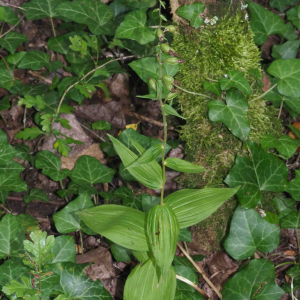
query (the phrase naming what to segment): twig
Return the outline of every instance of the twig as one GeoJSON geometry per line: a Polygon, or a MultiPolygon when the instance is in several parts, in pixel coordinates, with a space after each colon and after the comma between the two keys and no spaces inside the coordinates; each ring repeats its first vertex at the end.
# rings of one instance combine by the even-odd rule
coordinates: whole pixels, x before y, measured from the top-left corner
{"type": "Polygon", "coordinates": [[[263,94],[256,98],[251,100],[250,102],[255,101],[262,98],[277,86],[277,83],[273,86],[263,94]]]}
{"type": "Polygon", "coordinates": [[[213,289],[220,299],[222,299],[222,294],[220,292],[210,280],[205,274],[203,270],[200,268],[190,256],[180,244],[181,243],[177,243],[177,245],[180,249],[182,252],[188,259],[202,276],[203,276],[204,279],[212,289],[213,289]]]}
{"type": "Polygon", "coordinates": [[[95,133],[87,127],[85,125],[81,124],[79,125],[97,137],[104,142],[106,142],[106,140],[102,138],[102,137],[95,133]]]}
{"type": "MultiPolygon", "coordinates": [[[[142,121],[145,121],[151,123],[160,127],[164,127],[164,124],[155,120],[144,116],[127,110],[126,110],[123,112],[127,115],[132,116],[142,121]]],[[[170,130],[174,130],[176,129],[172,126],[169,126],[168,129],[170,130]]]]}
{"type": "Polygon", "coordinates": [[[187,284],[191,286],[195,289],[205,297],[205,299],[208,299],[209,298],[207,294],[199,287],[196,284],[189,280],[181,276],[177,275],[176,274],[176,278],[181,281],[186,283],[187,284]]]}
{"type": "Polygon", "coordinates": [[[3,205],[1,203],[0,206],[1,207],[9,213],[10,213],[12,212],[3,205]]]}
{"type": "Polygon", "coordinates": [[[47,78],[43,76],[38,73],[34,72],[30,70],[29,69],[28,73],[31,74],[31,75],[36,77],[50,84],[50,85],[52,84],[52,80],[47,78]]]}
{"type": "Polygon", "coordinates": [[[204,94],[193,92],[187,90],[180,87],[181,86],[176,85],[173,83],[174,86],[183,91],[190,94],[195,95],[202,96],[206,98],[211,98],[211,97],[204,94]]]}

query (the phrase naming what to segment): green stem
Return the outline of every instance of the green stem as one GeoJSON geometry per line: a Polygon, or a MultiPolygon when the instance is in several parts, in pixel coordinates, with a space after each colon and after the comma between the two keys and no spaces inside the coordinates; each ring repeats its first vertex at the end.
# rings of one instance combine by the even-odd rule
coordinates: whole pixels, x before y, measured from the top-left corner
{"type": "Polygon", "coordinates": [[[83,240],[82,233],[83,232],[79,231],[80,238],[81,248],[81,253],[82,255],[84,251],[83,250],[83,240]]]}
{"type": "Polygon", "coordinates": [[[263,94],[256,98],[251,100],[252,101],[250,102],[255,101],[262,98],[271,91],[277,86],[277,83],[273,86],[267,91],[263,94]]]}
{"type": "Polygon", "coordinates": [[[11,211],[5,207],[5,206],[1,204],[0,207],[1,207],[9,213],[11,213],[11,211]]]}
{"type": "Polygon", "coordinates": [[[211,98],[211,97],[204,94],[193,92],[187,90],[180,87],[180,86],[173,84],[174,86],[183,91],[190,94],[195,95],[202,96],[207,98],[211,98]]]}
{"type": "Polygon", "coordinates": [[[278,117],[279,120],[282,112],[282,111],[284,100],[282,99],[279,112],[278,117]]]}
{"type": "MultiPolygon", "coordinates": [[[[60,181],[60,185],[63,190],[64,188],[64,186],[62,181],[60,181]]],[[[64,199],[65,199],[68,204],[69,202],[69,201],[68,197],[64,197],[64,199]]]]}
{"type": "Polygon", "coordinates": [[[50,19],[52,27],[54,37],[56,37],[56,32],[53,21],[52,17],[50,17],[50,19]]]}
{"type": "Polygon", "coordinates": [[[3,30],[5,23],[4,21],[1,27],[0,36],[2,35],[3,30]]]}

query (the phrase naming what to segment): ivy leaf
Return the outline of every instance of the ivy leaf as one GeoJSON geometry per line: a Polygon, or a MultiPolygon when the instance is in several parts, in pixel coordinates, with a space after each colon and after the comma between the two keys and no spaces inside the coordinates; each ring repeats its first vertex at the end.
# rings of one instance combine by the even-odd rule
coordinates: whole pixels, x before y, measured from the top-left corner
{"type": "Polygon", "coordinates": [[[298,40],[294,41],[289,41],[281,45],[274,45],[274,47],[272,49],[272,56],[276,59],[287,59],[296,58],[297,52],[298,49],[300,45],[300,41],[298,40]]]}
{"type": "Polygon", "coordinates": [[[116,170],[103,166],[100,161],[93,157],[84,155],[79,158],[76,162],[74,169],[72,170],[71,177],[72,181],[80,185],[92,185],[98,183],[106,183],[111,182],[116,170]]]}
{"type": "Polygon", "coordinates": [[[220,84],[217,82],[210,82],[212,83],[205,81],[203,84],[204,89],[209,90],[214,93],[218,96],[221,96],[222,91],[220,87],[220,84]]]}
{"type": "Polygon", "coordinates": [[[70,42],[68,38],[68,35],[61,35],[57,37],[51,37],[48,41],[47,45],[49,49],[60,54],[66,55],[69,52],[70,48],[69,49],[70,42]]]}
{"type": "Polygon", "coordinates": [[[247,142],[250,152],[250,158],[246,157],[237,156],[235,164],[226,178],[225,183],[229,185],[227,186],[234,187],[238,185],[242,185],[237,194],[240,204],[246,208],[253,208],[262,200],[262,191],[282,192],[286,190],[287,184],[287,178],[288,170],[285,164],[278,158],[272,154],[266,152],[253,142],[247,142]]]}
{"type": "Polygon", "coordinates": [[[3,259],[7,257],[17,257],[23,252],[23,240],[25,240],[25,236],[20,225],[18,221],[17,216],[13,216],[12,214],[7,214],[1,219],[0,224],[0,258],[3,259]]]}
{"type": "Polygon", "coordinates": [[[39,230],[39,225],[38,227],[39,222],[37,219],[30,215],[26,214],[21,214],[17,216],[19,223],[21,227],[24,232],[24,233],[29,235],[32,231],[39,230]]]}
{"type": "Polygon", "coordinates": [[[281,59],[273,61],[268,69],[268,73],[279,79],[277,88],[280,94],[293,98],[300,98],[300,59],[291,59],[285,60],[281,59]]]}
{"type": "Polygon", "coordinates": [[[278,212],[278,215],[279,219],[280,219],[292,212],[295,211],[296,205],[296,201],[290,198],[288,198],[274,197],[273,201],[273,205],[278,212]]]}
{"type": "Polygon", "coordinates": [[[263,252],[271,252],[278,246],[280,229],[279,227],[264,220],[260,215],[260,214],[253,209],[245,209],[239,206],[234,213],[231,223],[229,236],[225,241],[224,246],[226,250],[234,259],[241,260],[245,259],[253,255],[256,250],[263,252]]]}
{"type": "Polygon", "coordinates": [[[0,21],[1,22],[5,22],[9,24],[14,25],[19,21],[19,17],[18,16],[11,7],[7,6],[2,7],[3,11],[4,9],[4,14],[2,14],[0,21]]]}
{"type": "Polygon", "coordinates": [[[15,81],[12,69],[8,66],[9,68],[8,70],[7,66],[2,59],[2,61],[0,63],[0,87],[10,90],[13,86],[15,83],[15,81]]]}
{"type": "Polygon", "coordinates": [[[154,33],[153,29],[150,28],[146,26],[147,17],[146,13],[142,10],[137,10],[126,14],[125,19],[120,25],[117,29],[116,33],[115,34],[115,38],[131,39],[134,40],[143,45],[148,43],[154,41],[155,37],[155,33],[154,33]]]}
{"type": "Polygon", "coordinates": [[[53,219],[57,230],[61,233],[68,233],[76,231],[81,230],[85,233],[85,224],[81,221],[79,216],[74,213],[88,208],[94,207],[94,205],[90,198],[87,194],[81,194],[83,195],[79,195],[76,199],[71,202],[64,208],[53,216],[53,219]]]}
{"type": "Polygon", "coordinates": [[[28,40],[26,36],[26,35],[19,33],[11,31],[3,38],[0,38],[0,46],[4,48],[13,54],[21,43],[27,42],[28,40]]]}
{"type": "Polygon", "coordinates": [[[12,160],[13,161],[7,161],[6,164],[0,165],[0,174],[1,172],[6,173],[4,172],[12,174],[17,175],[24,171],[25,169],[21,164],[17,163],[16,162],[12,160]]]}
{"type": "Polygon", "coordinates": [[[289,158],[293,156],[297,149],[300,144],[298,140],[293,139],[287,135],[284,135],[277,139],[270,135],[263,135],[261,139],[261,148],[265,150],[271,148],[276,148],[284,157],[289,158]]]}
{"type": "Polygon", "coordinates": [[[64,189],[60,190],[57,192],[60,197],[63,198],[67,196],[72,195],[78,194],[78,185],[71,181],[68,187],[68,189],[64,189]]]}
{"type": "Polygon", "coordinates": [[[14,158],[16,151],[11,145],[9,145],[6,134],[1,130],[0,131],[0,145],[1,149],[0,154],[0,165],[6,165],[7,162],[12,160],[14,158]]]}
{"type": "Polygon", "coordinates": [[[286,31],[285,29],[285,31],[282,35],[283,37],[289,41],[296,40],[298,37],[297,32],[296,34],[295,29],[291,22],[289,22],[285,24],[286,31]]]}
{"type": "Polygon", "coordinates": [[[140,195],[142,206],[142,208],[145,213],[149,213],[149,212],[153,206],[160,204],[160,197],[152,196],[148,194],[144,194],[140,195]]]}
{"type": "Polygon", "coordinates": [[[180,16],[190,21],[190,25],[197,29],[203,24],[203,18],[199,15],[202,14],[205,8],[205,6],[200,2],[199,2],[189,5],[184,5],[177,9],[176,13],[180,16]]]}
{"type": "Polygon", "coordinates": [[[87,265],[80,265],[70,262],[66,263],[62,263],[60,266],[61,269],[60,274],[60,285],[67,299],[96,300],[112,300],[112,296],[110,294],[103,286],[100,280],[93,281],[87,277],[84,271],[87,265]]]}
{"type": "Polygon", "coordinates": [[[49,202],[49,200],[48,196],[45,192],[45,191],[41,189],[34,188],[30,190],[30,195],[25,195],[23,198],[25,203],[30,203],[32,201],[42,201],[49,202]]]}
{"type": "Polygon", "coordinates": [[[8,110],[10,107],[10,96],[8,95],[0,99],[0,112],[6,110],[8,110]]]}
{"type": "Polygon", "coordinates": [[[23,130],[18,132],[15,137],[18,139],[22,139],[25,140],[29,139],[32,140],[45,133],[42,131],[37,127],[30,127],[32,128],[27,128],[23,130]]]}
{"type": "Polygon", "coordinates": [[[280,220],[280,224],[281,228],[300,228],[300,212],[298,211],[293,211],[291,212],[285,216],[280,220]]]}
{"type": "MultiPolygon", "coordinates": [[[[58,89],[59,97],[62,97],[64,93],[70,86],[74,84],[80,80],[78,77],[66,77],[62,79],[62,80],[58,85],[58,89]]],[[[85,99],[83,95],[79,92],[79,90],[74,87],[68,91],[66,95],[66,98],[70,98],[75,101],[79,103],[83,101],[85,99]]]]}
{"type": "Polygon", "coordinates": [[[287,19],[293,23],[298,29],[299,31],[300,29],[300,5],[297,6],[291,9],[286,12],[287,19]]]}
{"type": "Polygon", "coordinates": [[[261,45],[267,40],[268,36],[279,33],[285,33],[285,28],[283,19],[279,16],[273,13],[261,6],[255,3],[249,3],[250,14],[251,16],[250,24],[251,28],[255,35],[254,37],[254,41],[257,45],[261,45]]]}
{"type": "Polygon", "coordinates": [[[18,64],[26,54],[28,52],[24,51],[22,51],[12,54],[10,54],[7,58],[7,62],[15,66],[19,65],[18,64]]]}
{"type": "Polygon", "coordinates": [[[52,18],[58,17],[59,15],[56,10],[57,6],[63,2],[68,2],[68,0],[42,0],[44,1],[36,0],[31,0],[30,2],[22,4],[22,8],[23,8],[27,10],[26,15],[27,20],[33,20],[47,18],[49,17],[52,18]]]}
{"type": "Polygon", "coordinates": [[[288,183],[288,187],[287,187],[286,191],[291,194],[291,195],[296,201],[300,201],[300,170],[297,170],[295,171],[296,175],[295,179],[294,179],[288,183]]]}
{"type": "Polygon", "coordinates": [[[4,204],[9,194],[9,191],[0,191],[0,203],[4,204]]]}
{"type": "Polygon", "coordinates": [[[96,35],[111,35],[111,29],[108,23],[113,17],[113,13],[111,9],[106,5],[100,1],[94,0],[85,0],[84,5],[83,5],[81,0],[76,0],[76,1],[64,3],[60,4],[57,8],[56,11],[62,16],[77,23],[83,24],[87,25],[92,33],[96,35]]]}
{"type": "Polygon", "coordinates": [[[234,135],[244,141],[248,138],[250,130],[250,126],[248,118],[247,119],[248,104],[246,99],[241,92],[237,91],[234,89],[229,89],[226,95],[226,106],[222,101],[218,100],[213,100],[208,103],[209,113],[209,118],[211,121],[224,123],[234,135]]]}
{"type": "Polygon", "coordinates": [[[75,258],[76,254],[76,247],[73,236],[63,235],[64,236],[59,236],[55,238],[55,241],[53,247],[51,251],[54,255],[51,261],[52,264],[66,262],[71,262],[75,263],[76,262],[75,258]]]}
{"type": "Polygon", "coordinates": [[[60,158],[49,151],[48,150],[44,150],[37,153],[36,157],[36,161],[35,164],[36,168],[41,169],[43,174],[50,177],[52,180],[56,181],[60,181],[69,176],[69,170],[65,169],[61,170],[61,163],[60,158]]]}
{"type": "Polygon", "coordinates": [[[5,173],[3,174],[4,173],[0,174],[0,191],[9,191],[20,192],[25,191],[27,190],[27,186],[25,182],[20,178],[20,176],[15,173],[11,173],[7,174],[5,173]]]}
{"type": "Polygon", "coordinates": [[[234,87],[238,89],[247,95],[251,95],[251,88],[249,84],[241,72],[237,71],[230,71],[229,70],[228,75],[229,78],[224,77],[220,79],[220,86],[222,90],[227,90],[232,87],[234,87]]]}
{"type": "Polygon", "coordinates": [[[39,51],[30,51],[26,53],[26,54],[22,59],[18,66],[19,69],[23,69],[38,70],[43,67],[47,67],[49,65],[50,59],[50,55],[46,53],[39,51]]]}
{"type": "Polygon", "coordinates": [[[180,229],[180,230],[178,238],[178,241],[181,241],[192,242],[192,236],[190,231],[186,228],[184,228],[180,229]]]}
{"type": "Polygon", "coordinates": [[[271,0],[270,2],[270,6],[277,9],[282,12],[289,6],[294,4],[297,0],[271,0]]]}
{"type": "Polygon", "coordinates": [[[224,286],[222,291],[223,299],[226,300],[247,300],[254,299],[273,300],[279,300],[283,296],[285,292],[275,283],[275,271],[274,266],[272,262],[266,259],[257,259],[250,261],[246,268],[240,268],[239,272],[234,275],[224,286]]]}
{"type": "Polygon", "coordinates": [[[17,152],[16,151],[15,157],[18,158],[32,162],[33,162],[33,157],[31,155],[31,150],[29,146],[25,145],[18,144],[14,146],[17,152]]]}
{"type": "Polygon", "coordinates": [[[92,129],[99,130],[111,130],[111,125],[110,123],[105,121],[99,120],[99,121],[92,123],[92,129]]]}

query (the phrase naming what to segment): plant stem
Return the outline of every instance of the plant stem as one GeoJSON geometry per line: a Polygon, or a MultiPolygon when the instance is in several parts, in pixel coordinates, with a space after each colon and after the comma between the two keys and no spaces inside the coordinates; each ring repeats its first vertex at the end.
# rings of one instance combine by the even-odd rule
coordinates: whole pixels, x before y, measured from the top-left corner
{"type": "MultiPolygon", "coordinates": [[[[63,190],[64,188],[64,186],[62,181],[60,181],[60,185],[63,190]]],[[[67,196],[65,197],[64,198],[68,204],[69,200],[67,196]]]]}
{"type": "Polygon", "coordinates": [[[100,136],[95,133],[87,127],[85,125],[81,124],[79,125],[97,137],[104,142],[105,142],[107,141],[100,136]]]}
{"type": "Polygon", "coordinates": [[[50,17],[51,24],[53,32],[54,37],[56,37],[56,32],[53,21],[52,17],[50,17]]]}
{"type": "Polygon", "coordinates": [[[80,238],[81,248],[81,254],[83,254],[83,240],[82,233],[83,232],[79,231],[80,238]]]}
{"type": "Polygon", "coordinates": [[[0,115],[2,119],[5,124],[6,126],[7,124],[7,123],[4,117],[3,116],[2,112],[0,112],[0,115]]]}
{"type": "Polygon", "coordinates": [[[180,87],[180,86],[173,84],[174,86],[183,91],[190,94],[195,95],[202,96],[206,98],[210,98],[211,97],[204,94],[193,92],[187,90],[180,87]]]}
{"type": "Polygon", "coordinates": [[[180,243],[177,243],[177,245],[180,249],[182,252],[188,259],[202,276],[209,286],[213,289],[220,299],[222,299],[222,294],[220,292],[210,280],[205,274],[204,272],[195,262],[185,250],[181,245],[180,243]]]}
{"type": "Polygon", "coordinates": [[[1,207],[9,213],[11,213],[11,211],[5,207],[5,206],[1,204],[0,207],[1,207]]]}
{"type": "Polygon", "coordinates": [[[199,287],[196,284],[189,280],[181,276],[177,275],[176,274],[176,278],[181,281],[186,283],[187,284],[191,286],[199,292],[206,298],[204,299],[208,299],[208,297],[206,293],[199,287]]]}
{"type": "Polygon", "coordinates": [[[273,86],[267,91],[263,94],[256,98],[251,100],[252,101],[250,102],[255,101],[262,98],[277,86],[277,83],[273,86]]]}
{"type": "Polygon", "coordinates": [[[284,100],[282,99],[279,112],[278,114],[278,118],[279,120],[282,112],[282,111],[284,100]]]}

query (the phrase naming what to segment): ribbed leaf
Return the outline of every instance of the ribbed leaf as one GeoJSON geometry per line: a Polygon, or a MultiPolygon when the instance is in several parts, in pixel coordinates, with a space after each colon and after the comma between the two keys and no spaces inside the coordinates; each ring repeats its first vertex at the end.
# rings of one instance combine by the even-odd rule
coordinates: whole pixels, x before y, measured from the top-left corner
{"type": "Polygon", "coordinates": [[[178,158],[170,157],[165,160],[165,165],[170,168],[177,171],[181,172],[190,173],[200,173],[205,171],[205,169],[204,167],[200,165],[196,165],[187,161],[178,158]]]}
{"type": "Polygon", "coordinates": [[[188,227],[198,223],[203,220],[209,216],[222,205],[225,201],[231,197],[238,191],[239,187],[229,189],[225,188],[207,188],[199,190],[183,189],[171,194],[165,198],[165,203],[169,205],[173,210],[179,222],[180,228],[188,227]]]}

